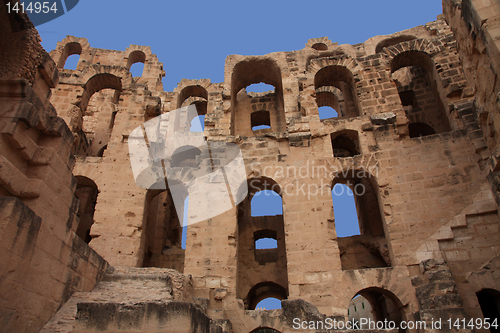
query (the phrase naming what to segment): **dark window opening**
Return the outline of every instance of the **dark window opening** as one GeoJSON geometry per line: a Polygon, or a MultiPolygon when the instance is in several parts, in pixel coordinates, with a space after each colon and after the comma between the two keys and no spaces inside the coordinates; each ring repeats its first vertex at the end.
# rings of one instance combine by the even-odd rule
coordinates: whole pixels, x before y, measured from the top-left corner
{"type": "MultiPolygon", "coordinates": [[[[484,289],[476,293],[477,298],[484,318],[489,318],[490,325],[496,318],[496,323],[500,326],[500,292],[492,289],[484,289]]],[[[496,333],[500,332],[500,328],[498,326],[496,327],[490,326],[490,333],[496,333]]]]}
{"type": "Polygon", "coordinates": [[[412,90],[406,90],[408,91],[403,91],[399,92],[400,99],[402,103],[403,106],[412,106],[413,108],[417,107],[416,103],[416,99],[415,92],[412,90]]]}
{"type": "Polygon", "coordinates": [[[359,145],[359,136],[357,132],[358,131],[347,130],[338,132],[331,134],[332,146],[334,157],[353,157],[360,154],[359,145]]]}
{"type": "Polygon", "coordinates": [[[417,123],[411,123],[407,126],[409,126],[409,134],[410,138],[416,138],[436,134],[436,132],[432,127],[427,124],[419,122],[415,122],[417,123]]]}
{"type": "Polygon", "coordinates": [[[322,43],[314,43],[316,44],[312,45],[312,48],[316,50],[323,51],[328,50],[328,46],[326,44],[322,43]]]}
{"type": "Polygon", "coordinates": [[[270,112],[265,110],[260,110],[262,111],[258,111],[251,113],[251,126],[253,131],[255,131],[261,129],[270,129],[271,127],[270,112]]]}

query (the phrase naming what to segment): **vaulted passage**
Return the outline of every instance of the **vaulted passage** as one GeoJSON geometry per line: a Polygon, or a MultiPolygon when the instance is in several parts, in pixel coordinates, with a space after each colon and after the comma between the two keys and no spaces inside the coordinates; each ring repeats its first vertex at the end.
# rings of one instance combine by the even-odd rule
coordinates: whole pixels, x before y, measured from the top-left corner
{"type": "Polygon", "coordinates": [[[268,178],[262,177],[248,181],[249,194],[238,206],[238,254],[237,297],[243,300],[246,309],[255,309],[256,305],[265,298],[272,297],[282,300],[288,297],[288,284],[286,254],[282,201],[280,195],[281,191],[277,183],[268,178]]]}
{"type": "Polygon", "coordinates": [[[391,65],[392,77],[397,86],[402,105],[410,122],[409,126],[410,138],[431,135],[437,133],[447,132],[451,130],[450,124],[436,86],[436,81],[435,66],[433,60],[426,53],[418,51],[408,51],[398,55],[392,60],[391,65]]]}
{"type": "Polygon", "coordinates": [[[75,147],[75,154],[82,156],[97,156],[103,147],[107,145],[111,137],[111,132],[114,126],[122,87],[120,78],[111,74],[97,74],[88,80],[82,95],[80,107],[82,114],[81,120],[77,115],[73,116],[76,127],[72,126],[76,129],[81,126],[81,130],[78,133],[78,141],[75,147]],[[81,122],[81,125],[77,123],[81,122]]]}
{"type": "Polygon", "coordinates": [[[57,65],[58,69],[68,69],[75,70],[81,54],[82,52],[82,47],[80,43],[74,42],[70,42],[65,45],[62,53],[60,57],[57,65]],[[75,57],[74,60],[67,61],[71,57],[75,57]]]}
{"type": "Polygon", "coordinates": [[[182,273],[184,269],[184,263],[185,251],[182,247],[182,222],[178,217],[172,197],[169,190],[162,191],[156,190],[149,190],[146,196],[145,216],[146,220],[144,247],[144,254],[143,267],[151,267],[172,268],[182,273]]]}
{"type": "MultiPolygon", "coordinates": [[[[349,320],[354,320],[361,324],[363,318],[372,320],[372,322],[394,321],[395,327],[399,327],[399,325],[404,318],[403,306],[400,300],[392,293],[384,289],[372,287],[362,290],[356,294],[351,301],[349,306],[348,313],[349,320]]],[[[378,327],[371,327],[367,324],[359,327],[359,328],[365,330],[374,330],[378,327]]],[[[400,332],[406,332],[406,330],[400,330],[400,332]]]]}
{"type": "Polygon", "coordinates": [[[286,131],[286,121],[284,111],[284,106],[281,70],[275,61],[270,59],[254,59],[238,63],[234,68],[232,76],[231,91],[232,108],[231,111],[231,134],[236,135],[252,136],[270,132],[282,132],[286,131]],[[253,86],[257,86],[257,90],[267,90],[260,92],[251,92],[253,86]]]}
{"type": "Polygon", "coordinates": [[[356,91],[354,83],[354,78],[350,70],[342,66],[332,65],[323,68],[316,73],[314,80],[316,95],[316,101],[318,108],[327,106],[333,108],[337,113],[339,118],[347,118],[359,116],[359,110],[356,91]]]}
{"type": "Polygon", "coordinates": [[[79,222],[76,234],[88,244],[91,240],[90,229],[94,222],[95,207],[99,191],[95,182],[88,178],[83,176],[76,176],[77,184],[75,195],[79,200],[79,208],[77,214],[79,218],[79,222]]]}

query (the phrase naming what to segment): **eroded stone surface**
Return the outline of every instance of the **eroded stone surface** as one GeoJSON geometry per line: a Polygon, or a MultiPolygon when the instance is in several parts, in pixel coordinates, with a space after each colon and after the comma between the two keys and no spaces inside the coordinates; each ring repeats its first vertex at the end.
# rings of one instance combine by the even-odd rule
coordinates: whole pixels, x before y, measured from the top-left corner
{"type": "MultiPolygon", "coordinates": [[[[498,280],[500,176],[498,164],[499,91],[498,4],[490,1],[443,1],[444,14],[434,22],[387,36],[376,36],[358,45],[339,45],[324,37],[309,40],[303,49],[260,56],[231,55],[226,58],[224,83],[183,79],[171,93],[163,91],[161,79],[166,73],[150,47],[131,45],[125,52],[92,48],[86,39],[68,36],[48,55],[40,48],[38,35],[25,16],[3,16],[0,49],[0,147],[1,283],[0,324],[9,331],[36,332],[53,316],[42,332],[136,331],[141,332],[250,332],[260,327],[294,333],[293,316],[306,320],[347,319],[350,300],[359,293],[371,304],[373,319],[401,321],[483,317],[478,297],[494,297],[500,289],[498,280]],[[171,120],[178,129],[190,130],[191,120],[186,115],[174,116],[174,109],[194,104],[205,117],[204,136],[210,141],[234,143],[241,149],[248,185],[248,195],[228,211],[188,226],[186,250],[181,248],[181,225],[171,190],[139,188],[132,173],[128,144],[132,131],[152,119],[165,129],[171,120]],[[331,189],[337,183],[364,190],[356,198],[360,235],[344,237],[337,236],[331,189]],[[251,214],[252,197],[261,190],[272,190],[281,195],[283,215],[255,217],[251,214]],[[283,299],[283,310],[254,310],[259,301],[269,296],[283,299]],[[247,93],[246,86],[261,82],[274,86],[274,92],[247,93]],[[278,248],[261,250],[254,246],[259,238],[275,238],[278,248]],[[330,105],[339,113],[337,118],[321,119],[317,108],[330,105]],[[135,62],[145,62],[143,76],[133,78],[128,69],[135,62]],[[81,54],[76,70],[63,69],[67,56],[81,54]]],[[[187,159],[164,158],[165,175],[182,179],[200,175],[235,158],[214,149],[186,155],[187,159]]],[[[228,194],[211,187],[196,205],[189,205],[188,216],[198,217],[212,208],[211,199],[228,194]]],[[[228,180],[236,180],[237,173],[227,173],[228,180]]],[[[194,138],[187,136],[184,145],[192,144],[194,138]]]]}

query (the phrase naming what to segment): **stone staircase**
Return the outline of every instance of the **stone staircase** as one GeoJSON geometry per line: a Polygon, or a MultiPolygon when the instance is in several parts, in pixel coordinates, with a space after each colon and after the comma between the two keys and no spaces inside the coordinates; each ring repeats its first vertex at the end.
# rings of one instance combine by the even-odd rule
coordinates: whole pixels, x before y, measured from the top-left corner
{"type": "Polygon", "coordinates": [[[193,327],[193,320],[198,328],[194,331],[205,332],[217,332],[221,329],[205,315],[204,310],[195,305],[191,296],[193,289],[191,278],[171,269],[155,268],[136,268],[114,267],[91,292],[79,292],[74,294],[45,326],[39,333],[65,333],[130,330],[141,332],[169,331],[167,327],[175,327],[175,332],[190,331],[193,327]]]}

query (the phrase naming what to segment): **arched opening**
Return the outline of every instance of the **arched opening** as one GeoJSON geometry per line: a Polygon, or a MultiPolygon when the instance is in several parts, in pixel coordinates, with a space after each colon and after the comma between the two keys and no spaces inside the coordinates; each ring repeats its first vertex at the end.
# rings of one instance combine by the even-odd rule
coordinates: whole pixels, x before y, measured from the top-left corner
{"type": "Polygon", "coordinates": [[[191,119],[186,119],[191,123],[190,132],[204,132],[205,126],[205,122],[204,122],[208,107],[208,91],[204,87],[197,85],[191,85],[193,86],[188,86],[182,89],[178,96],[177,105],[178,108],[185,107],[195,107],[196,113],[188,113],[189,118],[193,117],[191,119]]]}
{"type": "Polygon", "coordinates": [[[316,102],[318,107],[318,111],[320,120],[328,119],[333,118],[343,117],[344,115],[343,107],[344,101],[343,93],[338,88],[331,86],[324,86],[316,89],[316,102]]]}
{"type": "Polygon", "coordinates": [[[133,77],[142,77],[144,69],[144,63],[136,63],[132,65],[129,70],[131,73],[133,77]]]}
{"type": "MultiPolygon", "coordinates": [[[[337,221],[336,208],[339,204],[337,195],[344,191],[345,193],[347,187],[352,191],[357,215],[357,222],[354,217],[352,208],[349,212],[348,230],[358,233],[355,228],[356,222],[359,227],[359,234],[346,237],[342,237],[342,233],[337,235],[337,240],[341,259],[342,269],[347,270],[382,267],[389,267],[391,263],[389,251],[385,234],[383,217],[380,209],[378,188],[375,181],[371,175],[364,170],[353,170],[343,173],[339,171],[339,177],[334,180],[332,186],[332,200],[334,203],[335,225],[337,231],[337,221]],[[337,187],[337,184],[341,184],[345,186],[337,187]]],[[[341,223],[346,217],[341,215],[339,217],[341,223]]]]}
{"type": "MultiPolygon", "coordinates": [[[[282,299],[287,297],[287,293],[280,292],[280,298],[273,295],[264,295],[257,297],[252,288],[265,282],[271,285],[279,286],[279,291],[287,290],[288,282],[285,238],[282,199],[280,195],[281,189],[274,180],[264,177],[251,179],[248,183],[248,195],[238,206],[238,235],[237,266],[238,270],[237,279],[237,297],[243,300],[247,309],[254,309],[258,302],[267,297],[274,297],[282,299]],[[260,274],[254,274],[257,270],[260,274]]],[[[266,289],[259,290],[258,295],[266,289]]]]}
{"type": "Polygon", "coordinates": [[[260,265],[264,265],[271,262],[277,262],[279,253],[278,246],[278,239],[276,230],[268,229],[262,229],[254,232],[253,239],[254,237],[255,259],[260,265]]]}
{"type": "Polygon", "coordinates": [[[311,46],[311,47],[316,50],[320,51],[324,51],[328,50],[328,46],[324,43],[316,43],[311,46]]]}
{"type": "Polygon", "coordinates": [[[247,297],[248,305],[248,310],[255,310],[256,306],[263,300],[269,298],[274,298],[280,301],[287,298],[288,294],[287,290],[280,285],[269,281],[265,281],[267,282],[262,282],[255,285],[249,292],[247,297]]]}
{"type": "Polygon", "coordinates": [[[353,157],[360,154],[360,150],[359,137],[358,132],[353,130],[346,130],[337,132],[331,134],[331,140],[334,157],[353,157]]]}
{"type": "Polygon", "coordinates": [[[274,329],[266,327],[259,327],[250,332],[251,333],[280,333],[280,332],[274,329]]]}
{"type": "Polygon", "coordinates": [[[78,54],[72,54],[74,55],[70,55],[66,60],[64,67],[64,69],[75,70],[76,70],[78,63],[80,59],[80,55],[78,54]]]}
{"type": "Polygon", "coordinates": [[[332,190],[332,198],[334,210],[336,232],[338,237],[348,237],[358,235],[360,235],[360,229],[358,220],[355,200],[353,191],[345,184],[337,183],[332,190]]]}
{"type": "Polygon", "coordinates": [[[114,75],[105,73],[95,75],[87,81],[82,96],[80,106],[82,113],[82,127],[79,135],[80,139],[77,147],[75,147],[75,155],[92,156],[97,156],[101,148],[108,144],[115,121],[120,95],[122,89],[121,78],[114,75]]]}
{"type": "MultiPolygon", "coordinates": [[[[255,126],[266,126],[266,131],[278,132],[282,132],[286,131],[286,121],[284,113],[284,104],[282,88],[281,70],[275,61],[270,59],[250,59],[242,61],[235,65],[231,80],[231,131],[232,135],[252,136],[257,134],[254,129],[255,126]],[[265,110],[268,114],[253,114],[256,110],[265,110]],[[246,92],[252,90],[257,92],[246,92]]],[[[265,128],[258,127],[257,130],[265,128]]]]}
{"type": "Polygon", "coordinates": [[[270,92],[270,93],[274,92],[274,86],[261,82],[259,83],[255,83],[248,86],[245,89],[247,93],[247,94],[252,92],[257,93],[270,92]]]}
{"type": "MultiPolygon", "coordinates": [[[[492,289],[483,289],[476,293],[477,298],[484,318],[489,318],[489,323],[492,324],[496,318],[496,324],[500,325],[500,292],[496,290],[492,289]]],[[[500,326],[493,327],[495,326],[490,326],[490,333],[496,333],[500,332],[500,326]]]]}
{"type": "Polygon", "coordinates": [[[383,49],[383,48],[392,46],[403,42],[413,40],[417,38],[415,36],[407,35],[401,35],[403,36],[399,36],[385,39],[379,42],[376,47],[375,52],[376,53],[380,53],[383,49]]]}
{"type": "Polygon", "coordinates": [[[82,52],[82,47],[80,43],[74,42],[70,42],[65,45],[63,49],[62,53],[59,59],[57,66],[58,69],[68,69],[75,70],[79,61],[80,56],[82,52]],[[70,60],[68,64],[68,59],[70,60]]]}
{"type": "Polygon", "coordinates": [[[94,221],[95,206],[96,204],[99,191],[95,182],[88,178],[83,176],[76,176],[77,183],[75,195],[79,200],[79,206],[77,214],[79,218],[79,223],[75,234],[87,243],[89,243],[92,238],[90,234],[91,227],[94,221]]]}
{"type": "MultiPolygon", "coordinates": [[[[372,314],[373,309],[369,301],[364,297],[358,294],[350,301],[348,309],[348,320],[352,323],[357,323],[358,327],[360,327],[361,321],[362,319],[369,320],[374,320],[373,312],[372,314]]],[[[365,327],[367,326],[362,326],[365,327]]]]}
{"type": "Polygon", "coordinates": [[[354,117],[359,116],[356,89],[354,83],[354,78],[350,70],[343,66],[331,65],[323,68],[317,72],[314,79],[316,95],[316,102],[319,107],[328,106],[336,110],[341,117],[354,117]]]}
{"type": "Polygon", "coordinates": [[[281,196],[273,190],[263,190],[255,193],[251,200],[251,216],[255,217],[258,216],[269,216],[282,215],[283,213],[281,196]]]}
{"type": "Polygon", "coordinates": [[[274,236],[274,237],[270,235],[272,237],[268,237],[258,238],[255,242],[255,248],[256,250],[265,249],[273,249],[278,247],[277,242],[276,236],[274,236]]]}
{"type": "Polygon", "coordinates": [[[438,79],[434,63],[431,57],[424,52],[418,51],[406,51],[393,58],[391,62],[391,68],[392,78],[396,84],[402,105],[410,122],[410,137],[424,136],[439,133],[447,132],[451,130],[448,117],[447,117],[444,106],[439,95],[436,83],[438,79]]]}
{"type": "MultiPolygon", "coordinates": [[[[368,319],[371,319],[372,324],[378,322],[391,321],[395,323],[395,327],[399,327],[402,320],[405,319],[404,313],[402,309],[403,305],[399,299],[392,293],[386,290],[379,288],[372,287],[363,290],[357,293],[350,302],[348,312],[349,320],[357,322],[360,324],[360,329],[367,330],[373,330],[378,328],[368,326],[368,319]],[[365,321],[362,320],[364,317],[365,321]]],[[[400,330],[401,332],[405,332],[405,330],[400,330]]]]}
{"type": "Polygon", "coordinates": [[[318,110],[320,120],[336,118],[338,117],[338,113],[334,108],[327,106],[323,106],[325,107],[319,107],[318,110]]]}
{"type": "Polygon", "coordinates": [[[262,300],[256,305],[255,310],[270,310],[281,309],[281,300],[274,297],[269,297],[262,300]]]}
{"type": "MultiPolygon", "coordinates": [[[[184,106],[184,102],[190,98],[190,97],[197,98],[192,100],[208,102],[208,91],[203,87],[199,85],[191,85],[193,86],[188,86],[182,89],[178,97],[177,108],[184,106]]],[[[199,115],[207,114],[205,113],[201,113],[200,110],[197,110],[199,115]]]]}
{"type": "Polygon", "coordinates": [[[414,122],[416,123],[410,123],[408,127],[409,129],[409,134],[410,138],[413,138],[426,136],[436,134],[435,130],[430,126],[427,124],[419,122],[414,122]]]}
{"type": "MultiPolygon", "coordinates": [[[[172,195],[169,190],[149,190],[146,195],[145,212],[145,225],[143,253],[143,267],[149,267],[172,268],[182,273],[184,268],[184,263],[185,251],[183,247],[183,221],[186,217],[185,214],[181,217],[183,220],[179,220],[172,195]]],[[[187,198],[187,190],[185,195],[187,198]]],[[[184,212],[188,210],[184,208],[184,212]]]]}
{"type": "Polygon", "coordinates": [[[144,67],[146,60],[146,56],[144,52],[139,50],[136,50],[131,52],[128,57],[127,64],[127,68],[131,73],[133,77],[141,77],[143,73],[144,67]]]}
{"type": "Polygon", "coordinates": [[[171,167],[197,167],[200,161],[199,157],[202,153],[201,150],[196,147],[192,146],[184,146],[177,148],[174,152],[171,157],[171,167]]]}
{"type": "Polygon", "coordinates": [[[191,132],[204,132],[205,123],[204,125],[204,123],[205,115],[201,115],[194,117],[191,121],[190,133],[191,132]]]}

